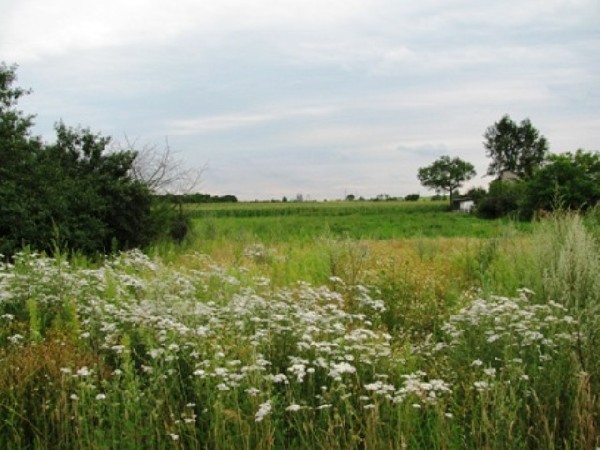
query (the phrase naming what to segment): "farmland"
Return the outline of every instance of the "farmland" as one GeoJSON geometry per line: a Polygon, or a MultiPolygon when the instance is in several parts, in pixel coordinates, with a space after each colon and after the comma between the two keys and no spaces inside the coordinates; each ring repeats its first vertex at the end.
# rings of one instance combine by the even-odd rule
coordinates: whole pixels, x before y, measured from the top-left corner
{"type": "Polygon", "coordinates": [[[597,448],[600,444],[600,334],[600,271],[597,210],[585,218],[563,212],[537,224],[489,221],[445,211],[445,203],[330,202],[320,203],[205,205],[191,209],[194,230],[183,245],[164,243],[142,252],[130,251],[99,261],[59,253],[52,259],[26,251],[0,269],[0,448],[213,449],[321,448],[325,449],[434,448],[597,448]]]}

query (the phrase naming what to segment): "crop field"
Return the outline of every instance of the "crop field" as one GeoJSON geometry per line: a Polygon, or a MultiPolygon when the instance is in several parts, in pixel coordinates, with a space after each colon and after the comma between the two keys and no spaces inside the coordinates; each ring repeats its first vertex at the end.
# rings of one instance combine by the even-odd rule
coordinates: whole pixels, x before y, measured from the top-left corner
{"type": "MultiPolygon", "coordinates": [[[[194,218],[203,219],[198,222],[201,234],[205,237],[214,238],[217,230],[223,237],[229,239],[249,235],[263,241],[279,242],[283,241],[308,240],[323,236],[344,237],[355,239],[387,239],[425,237],[492,237],[497,235],[503,223],[480,219],[470,214],[448,214],[448,201],[426,201],[412,202],[392,201],[370,202],[340,202],[266,203],[246,203],[222,205],[214,204],[189,206],[189,211],[194,218]]],[[[517,224],[523,230],[528,229],[528,224],[517,224]]]]}
{"type": "Polygon", "coordinates": [[[59,254],[52,258],[26,251],[0,266],[0,448],[13,449],[447,449],[484,448],[594,449],[600,446],[600,255],[598,214],[585,218],[564,212],[536,224],[484,221],[473,216],[447,212],[441,202],[337,203],[207,205],[189,207],[194,219],[191,237],[181,245],[165,243],[143,252],[135,250],[97,261],[59,254]]]}

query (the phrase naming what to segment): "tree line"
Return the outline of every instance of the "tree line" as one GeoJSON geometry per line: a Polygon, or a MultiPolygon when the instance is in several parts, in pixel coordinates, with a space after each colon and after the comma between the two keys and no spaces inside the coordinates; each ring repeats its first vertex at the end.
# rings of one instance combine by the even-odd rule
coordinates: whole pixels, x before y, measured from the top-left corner
{"type": "MultiPolygon", "coordinates": [[[[499,121],[488,127],[484,134],[484,146],[486,150],[486,156],[490,158],[487,174],[495,177],[488,189],[476,188],[467,192],[467,197],[475,201],[477,214],[487,218],[496,218],[507,215],[524,219],[531,219],[538,211],[550,211],[556,208],[576,210],[585,210],[595,206],[600,200],[600,152],[580,149],[576,151],[556,154],[549,153],[549,143],[531,123],[529,119],[524,119],[518,124],[505,114],[499,121]]],[[[430,165],[419,169],[417,176],[423,185],[438,192],[449,192],[451,206],[456,191],[477,174],[473,165],[457,157],[443,156],[430,165]]]]}

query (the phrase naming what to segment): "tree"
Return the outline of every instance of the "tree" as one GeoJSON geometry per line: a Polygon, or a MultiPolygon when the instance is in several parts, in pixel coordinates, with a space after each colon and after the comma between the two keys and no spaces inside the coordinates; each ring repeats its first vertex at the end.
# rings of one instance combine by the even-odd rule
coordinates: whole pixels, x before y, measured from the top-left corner
{"type": "Polygon", "coordinates": [[[16,69],[0,63],[0,253],[10,257],[24,245],[51,253],[57,245],[90,254],[147,245],[160,230],[151,207],[152,196],[148,185],[132,177],[132,168],[137,155],[133,152],[124,151],[108,152],[110,139],[81,128],[69,128],[60,122],[56,127],[56,143],[42,144],[39,138],[30,135],[34,117],[25,115],[17,109],[18,99],[30,92],[14,86],[16,79],[16,69]]]}
{"type": "Polygon", "coordinates": [[[456,189],[462,186],[464,182],[469,180],[475,176],[476,172],[473,165],[456,157],[452,159],[448,156],[442,156],[430,165],[419,169],[418,174],[418,178],[423,186],[433,189],[438,193],[442,191],[448,192],[450,197],[450,205],[452,205],[453,194],[456,189]]]}
{"type": "Polygon", "coordinates": [[[30,205],[39,201],[34,197],[21,195],[26,191],[31,191],[37,180],[34,165],[36,154],[41,145],[40,140],[32,137],[30,131],[33,124],[33,116],[24,114],[15,107],[22,96],[27,95],[30,91],[14,86],[16,79],[16,66],[9,66],[1,62],[0,67],[0,254],[10,255],[16,247],[20,245],[20,236],[15,230],[26,231],[30,225],[32,218],[30,205]]]}
{"type": "Polygon", "coordinates": [[[137,154],[132,166],[132,173],[135,179],[142,181],[145,184],[156,194],[172,194],[179,195],[192,193],[199,187],[205,167],[199,168],[187,166],[183,160],[177,158],[175,154],[171,149],[167,139],[163,151],[155,146],[144,145],[141,149],[137,149],[136,142],[132,142],[127,138],[125,138],[126,147],[117,146],[118,150],[132,151],[137,154]]]}
{"type": "Polygon", "coordinates": [[[518,126],[508,115],[504,115],[500,120],[486,130],[484,145],[487,150],[486,155],[492,159],[488,171],[488,175],[499,175],[507,171],[512,172],[523,179],[529,179],[545,159],[548,151],[548,143],[545,137],[541,136],[538,130],[533,127],[529,119],[525,119],[518,126]]]}
{"type": "Polygon", "coordinates": [[[527,198],[527,206],[530,213],[541,209],[550,210],[558,206],[570,209],[586,209],[594,207],[600,200],[600,152],[588,152],[579,148],[576,153],[553,154],[549,156],[547,164],[538,170],[527,184],[526,194],[527,198]]]}

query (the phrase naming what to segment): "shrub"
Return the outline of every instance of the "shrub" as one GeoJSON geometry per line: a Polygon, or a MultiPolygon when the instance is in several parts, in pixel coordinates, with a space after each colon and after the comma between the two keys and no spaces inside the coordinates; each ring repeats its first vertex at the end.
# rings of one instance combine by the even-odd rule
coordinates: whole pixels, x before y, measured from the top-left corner
{"type": "Polygon", "coordinates": [[[517,181],[509,181],[495,180],[490,184],[489,193],[485,198],[481,199],[477,208],[477,212],[481,217],[493,219],[508,215],[519,217],[521,216],[521,207],[525,185],[521,182],[517,181]]]}

